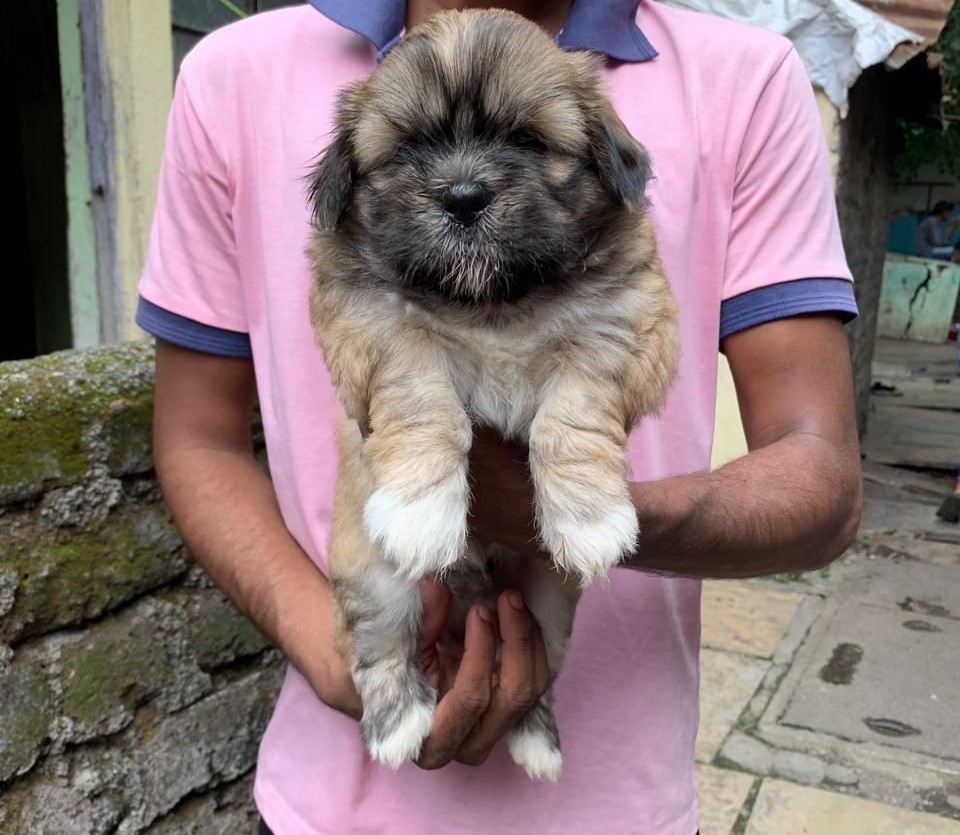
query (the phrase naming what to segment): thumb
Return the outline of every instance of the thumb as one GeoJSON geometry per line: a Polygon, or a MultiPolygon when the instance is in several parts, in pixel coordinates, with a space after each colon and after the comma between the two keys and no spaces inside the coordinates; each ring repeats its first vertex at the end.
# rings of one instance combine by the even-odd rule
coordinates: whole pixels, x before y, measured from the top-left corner
{"type": "Polygon", "coordinates": [[[428,647],[436,643],[442,633],[450,612],[451,598],[449,590],[441,583],[435,580],[430,579],[421,581],[420,586],[423,607],[421,624],[420,641],[421,647],[428,647]]]}

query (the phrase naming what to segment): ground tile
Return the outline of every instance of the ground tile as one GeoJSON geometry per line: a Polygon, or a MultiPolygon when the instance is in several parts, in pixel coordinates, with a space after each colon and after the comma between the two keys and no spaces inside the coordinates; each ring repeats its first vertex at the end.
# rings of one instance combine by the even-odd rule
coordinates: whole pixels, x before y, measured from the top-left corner
{"type": "Polygon", "coordinates": [[[772,657],[778,643],[790,624],[803,595],[747,583],[726,581],[708,581],[703,584],[701,642],[709,648],[744,653],[765,658],[772,657]]]}
{"type": "Polygon", "coordinates": [[[874,802],[766,778],[761,786],[745,835],[960,835],[960,822],[923,813],[906,810],[874,802]]]}
{"type": "Polygon", "coordinates": [[[795,690],[791,693],[787,709],[778,721],[782,724],[831,734],[846,740],[871,742],[944,758],[960,759],[960,679],[955,672],[960,668],[960,621],[913,610],[888,610],[847,601],[835,610],[804,664],[795,690]]]}
{"type": "Polygon", "coordinates": [[[917,614],[960,619],[960,567],[932,564],[896,554],[868,557],[860,561],[858,576],[852,573],[838,581],[836,593],[853,601],[917,614]]]}
{"type": "Polygon", "coordinates": [[[697,760],[701,762],[710,762],[761,682],[770,663],[755,658],[705,649],[701,651],[700,722],[696,748],[697,760]]]}
{"type": "Polygon", "coordinates": [[[699,787],[700,811],[700,835],[729,835],[734,825],[755,778],[749,775],[705,765],[697,765],[697,779],[699,787]]]}

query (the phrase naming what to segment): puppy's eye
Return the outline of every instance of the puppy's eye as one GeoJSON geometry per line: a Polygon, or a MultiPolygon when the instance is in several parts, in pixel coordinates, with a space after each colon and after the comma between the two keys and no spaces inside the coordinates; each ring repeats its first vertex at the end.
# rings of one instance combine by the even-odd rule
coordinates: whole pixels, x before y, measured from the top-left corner
{"type": "Polygon", "coordinates": [[[512,133],[510,137],[510,144],[517,148],[538,153],[543,153],[547,151],[548,147],[541,137],[529,130],[517,130],[512,133]]]}

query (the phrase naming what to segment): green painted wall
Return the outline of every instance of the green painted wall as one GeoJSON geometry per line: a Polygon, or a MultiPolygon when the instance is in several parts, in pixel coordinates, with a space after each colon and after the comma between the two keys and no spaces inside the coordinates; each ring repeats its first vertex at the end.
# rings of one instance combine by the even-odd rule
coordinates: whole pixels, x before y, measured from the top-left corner
{"type": "Polygon", "coordinates": [[[956,307],[960,285],[960,266],[942,261],[889,254],[885,261],[878,317],[877,336],[941,344],[946,341],[956,307]]]}

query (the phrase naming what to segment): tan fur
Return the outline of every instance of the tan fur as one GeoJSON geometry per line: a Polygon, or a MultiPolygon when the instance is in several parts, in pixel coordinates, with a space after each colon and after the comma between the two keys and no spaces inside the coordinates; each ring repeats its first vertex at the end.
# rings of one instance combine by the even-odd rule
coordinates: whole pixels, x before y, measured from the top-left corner
{"type": "MultiPolygon", "coordinates": [[[[469,505],[468,458],[474,422],[494,427],[505,437],[528,443],[538,525],[547,561],[530,563],[485,543],[470,543],[495,564],[500,584],[518,584],[544,627],[553,672],[560,672],[580,587],[603,575],[635,546],[636,521],[627,487],[625,449],[628,432],[641,418],[659,411],[678,365],[679,347],[675,305],[657,256],[652,227],[643,205],[617,215],[582,265],[582,275],[560,293],[539,287],[511,305],[455,305],[364,280],[364,263],[336,228],[317,229],[309,252],[316,274],[310,301],[313,325],[345,412],[337,435],[340,460],[328,566],[337,602],[337,647],[358,673],[369,665],[357,664],[355,630],[372,609],[369,594],[375,594],[382,610],[394,601],[403,636],[394,651],[414,657],[417,602],[392,593],[370,578],[387,564],[411,581],[432,574],[448,575],[454,587],[474,587],[461,578],[478,575],[483,557],[469,565],[465,519],[469,505]],[[364,441],[358,427],[373,431],[364,441]]],[[[484,90],[488,107],[513,116],[518,126],[533,124],[550,144],[543,171],[558,184],[569,178],[606,130],[628,146],[635,145],[599,87],[593,56],[563,53],[532,25],[519,26],[508,12],[488,12],[484,18],[455,13],[438,15],[409,36],[429,41],[450,79],[466,72],[463,45],[479,26],[507,25],[512,32],[505,70],[484,90]]],[[[379,169],[403,137],[446,117],[444,107],[396,55],[388,55],[382,71],[348,91],[340,103],[339,120],[357,172],[374,180],[389,176],[379,169]]],[[[393,764],[405,755],[414,756],[419,744],[400,743],[365,714],[364,737],[374,755],[393,764]]],[[[554,734],[548,700],[543,703],[538,725],[519,729],[510,748],[518,759],[528,757],[521,735],[554,734]]],[[[383,715],[418,702],[398,684],[396,705],[381,706],[383,715]]],[[[553,765],[521,762],[532,775],[555,777],[553,765]]],[[[365,700],[377,698],[375,688],[357,681],[365,700]]]]}

